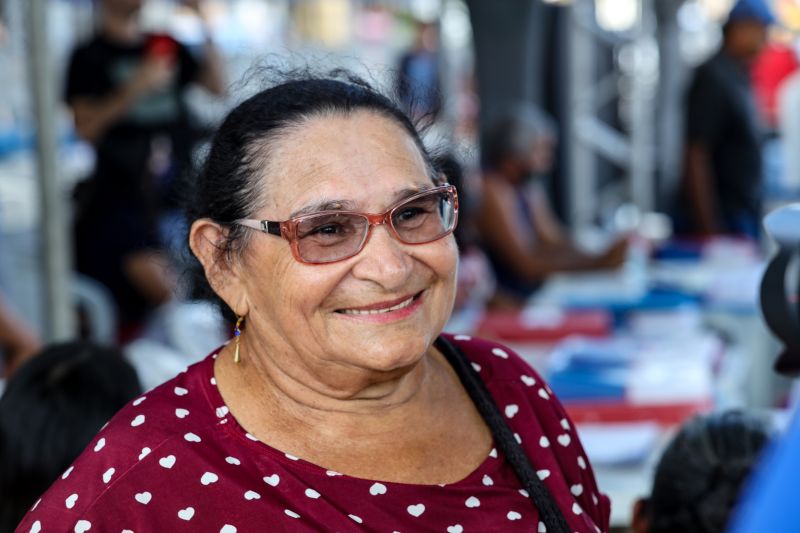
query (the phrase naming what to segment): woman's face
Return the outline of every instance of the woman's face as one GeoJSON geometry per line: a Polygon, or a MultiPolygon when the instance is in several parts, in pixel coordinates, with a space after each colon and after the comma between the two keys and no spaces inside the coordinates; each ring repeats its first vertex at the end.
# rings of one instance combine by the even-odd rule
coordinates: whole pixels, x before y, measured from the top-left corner
{"type": "MultiPolygon", "coordinates": [[[[260,233],[253,235],[238,267],[247,306],[248,327],[268,342],[262,349],[282,349],[296,363],[320,371],[343,367],[375,371],[389,371],[407,367],[420,359],[443,328],[452,310],[458,252],[452,235],[423,245],[405,245],[394,238],[385,226],[375,226],[362,252],[346,260],[322,265],[303,264],[294,259],[287,240],[260,233]],[[401,309],[386,312],[386,308],[403,304],[401,309]]],[[[316,206],[383,214],[404,193],[433,186],[422,157],[410,136],[396,122],[372,112],[360,111],[347,116],[333,115],[313,118],[288,133],[271,147],[272,160],[263,176],[264,205],[251,218],[283,221],[316,206]]]]}

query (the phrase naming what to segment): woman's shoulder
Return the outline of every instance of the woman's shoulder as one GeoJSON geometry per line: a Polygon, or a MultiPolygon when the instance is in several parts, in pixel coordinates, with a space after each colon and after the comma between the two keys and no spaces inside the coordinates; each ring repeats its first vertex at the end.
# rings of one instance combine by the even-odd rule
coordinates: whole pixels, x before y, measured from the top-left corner
{"type": "MultiPolygon", "coordinates": [[[[227,413],[212,405],[208,388],[215,386],[213,375],[213,355],[191,366],[174,378],[134,399],[119,411],[98,433],[83,452],[36,503],[20,525],[17,531],[37,531],[36,521],[43,531],[78,531],[77,521],[93,513],[92,508],[100,501],[107,501],[119,487],[125,486],[124,479],[142,474],[152,476],[171,470],[176,462],[175,449],[189,448],[196,443],[216,438],[214,428],[227,413]]],[[[135,495],[139,499],[146,499],[145,495],[135,495]]]]}

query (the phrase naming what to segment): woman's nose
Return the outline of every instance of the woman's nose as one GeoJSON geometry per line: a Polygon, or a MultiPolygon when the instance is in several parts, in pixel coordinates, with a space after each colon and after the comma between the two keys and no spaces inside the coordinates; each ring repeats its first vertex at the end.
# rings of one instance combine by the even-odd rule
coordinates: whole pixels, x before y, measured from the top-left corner
{"type": "Polygon", "coordinates": [[[360,279],[369,280],[379,284],[386,290],[395,290],[403,287],[407,281],[413,266],[413,258],[407,253],[406,246],[396,239],[387,224],[373,225],[366,243],[358,256],[358,260],[353,269],[353,275],[360,279]]]}

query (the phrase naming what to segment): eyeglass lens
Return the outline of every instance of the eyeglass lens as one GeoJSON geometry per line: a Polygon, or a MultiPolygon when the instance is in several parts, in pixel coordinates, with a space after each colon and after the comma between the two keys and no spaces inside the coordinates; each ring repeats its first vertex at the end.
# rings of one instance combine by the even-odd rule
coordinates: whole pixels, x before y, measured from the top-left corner
{"type": "MultiPolygon", "coordinates": [[[[369,227],[368,219],[362,215],[347,213],[325,213],[302,219],[298,224],[296,234],[300,257],[305,261],[316,263],[332,262],[348,257],[358,252],[366,239],[369,227]]],[[[452,230],[455,222],[455,210],[453,194],[448,191],[435,191],[411,199],[395,207],[391,213],[391,223],[401,241],[408,244],[419,244],[433,241],[442,237],[452,230]]]]}

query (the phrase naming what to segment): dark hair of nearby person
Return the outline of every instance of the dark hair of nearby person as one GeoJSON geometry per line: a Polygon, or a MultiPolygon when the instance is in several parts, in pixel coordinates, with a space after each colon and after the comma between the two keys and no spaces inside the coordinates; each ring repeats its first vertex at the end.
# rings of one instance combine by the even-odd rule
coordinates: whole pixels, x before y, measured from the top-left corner
{"type": "Polygon", "coordinates": [[[498,168],[506,159],[524,157],[530,151],[532,142],[540,138],[546,138],[555,139],[558,134],[558,129],[552,117],[543,110],[532,104],[522,103],[511,108],[493,123],[486,135],[483,162],[484,166],[493,169],[498,168]]]}
{"type": "Polygon", "coordinates": [[[649,525],[649,533],[724,533],[731,512],[737,502],[742,486],[770,438],[769,424],[761,417],[741,411],[726,411],[696,418],[684,425],[668,446],[657,467],[652,493],[647,505],[646,513],[649,525]]]}
{"type": "Polygon", "coordinates": [[[17,523],[36,500],[78,456],[107,421],[128,402],[142,391],[135,371],[118,349],[102,347],[82,341],[51,345],[25,363],[8,383],[0,400],[0,532],[13,531],[17,523]]]}
{"type": "MultiPolygon", "coordinates": [[[[271,146],[283,136],[312,119],[321,116],[346,116],[357,111],[369,111],[393,121],[405,130],[418,147],[427,165],[432,179],[436,181],[438,173],[415,125],[394,101],[380,92],[366,81],[340,68],[324,75],[315,75],[308,72],[281,74],[283,81],[248,98],[231,111],[215,133],[202,170],[191,187],[192,195],[187,200],[186,209],[189,223],[204,217],[229,229],[224,243],[219,243],[219,258],[226,258],[243,249],[251,232],[233,222],[250,216],[264,201],[262,179],[272,160],[271,146]]],[[[193,297],[215,302],[229,321],[235,320],[233,313],[212,290],[197,259],[191,256],[187,275],[193,297]]]]}

